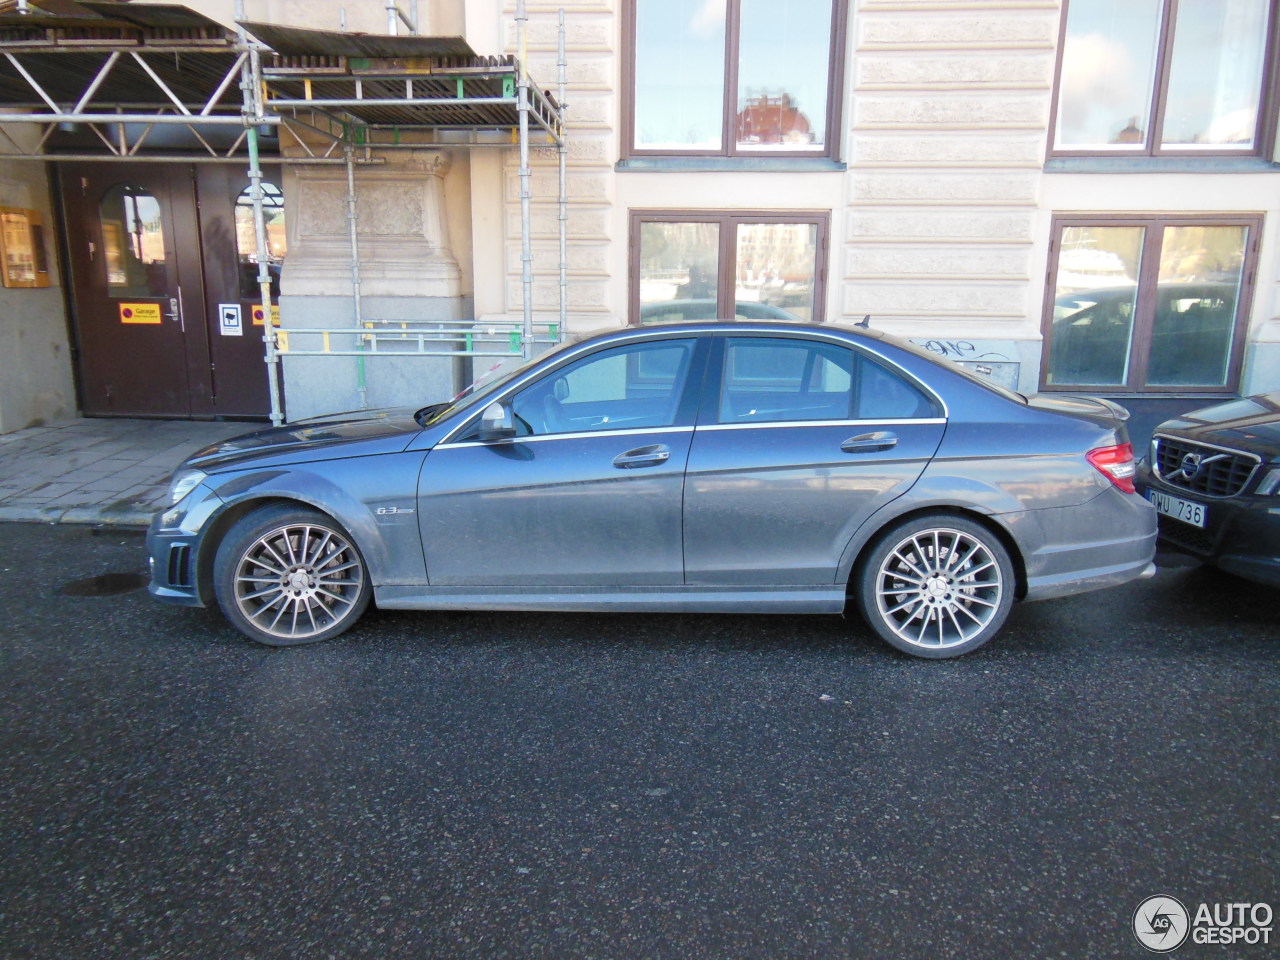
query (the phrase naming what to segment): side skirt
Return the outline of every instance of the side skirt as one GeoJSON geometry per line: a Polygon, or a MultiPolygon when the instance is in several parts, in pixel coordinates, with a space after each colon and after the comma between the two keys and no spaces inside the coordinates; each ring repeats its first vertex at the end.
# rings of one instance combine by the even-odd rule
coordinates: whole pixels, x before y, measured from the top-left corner
{"type": "Polygon", "coordinates": [[[588,612],[787,613],[837,614],[843,611],[846,597],[842,586],[754,586],[749,589],[697,585],[628,588],[608,587],[441,587],[385,585],[375,588],[375,601],[381,609],[432,609],[588,612]]]}

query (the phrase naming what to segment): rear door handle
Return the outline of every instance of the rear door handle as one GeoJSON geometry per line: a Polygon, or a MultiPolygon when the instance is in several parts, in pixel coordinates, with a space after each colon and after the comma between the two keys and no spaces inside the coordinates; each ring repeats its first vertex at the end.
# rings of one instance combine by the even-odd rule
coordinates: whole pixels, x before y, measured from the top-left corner
{"type": "Polygon", "coordinates": [[[889,431],[876,431],[871,433],[863,434],[849,438],[841,444],[841,450],[850,453],[886,450],[895,447],[898,441],[897,435],[889,431]]]}
{"type": "Polygon", "coordinates": [[[657,465],[667,461],[670,456],[670,449],[665,444],[656,444],[629,450],[615,457],[612,462],[615,467],[626,469],[657,465]]]}

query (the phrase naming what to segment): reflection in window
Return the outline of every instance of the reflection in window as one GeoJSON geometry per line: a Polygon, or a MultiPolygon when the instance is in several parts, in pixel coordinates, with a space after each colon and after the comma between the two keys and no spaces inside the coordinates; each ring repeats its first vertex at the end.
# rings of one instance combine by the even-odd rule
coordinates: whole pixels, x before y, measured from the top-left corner
{"type": "Polygon", "coordinates": [[[742,151],[786,150],[824,151],[832,8],[830,0],[789,0],[741,0],[736,131],[737,146],[742,151]]]}
{"type": "Polygon", "coordinates": [[[1268,0],[1091,0],[1069,0],[1058,90],[1055,149],[1072,151],[1153,153],[1161,146],[1178,150],[1211,149],[1221,152],[1255,149],[1268,33],[1268,0]],[[1162,102],[1163,130],[1152,132],[1153,118],[1162,102]],[[1170,54],[1164,62],[1158,53],[1171,37],[1170,54]]]}
{"type": "Polygon", "coordinates": [[[723,90],[725,71],[725,0],[690,3],[685,0],[636,0],[635,119],[635,142],[637,149],[678,150],[722,148],[723,90]]]}
{"type": "Polygon", "coordinates": [[[1267,33],[1267,0],[1179,0],[1163,140],[1167,144],[1217,146],[1252,146],[1256,130],[1267,33]]]}
{"type": "Polygon", "coordinates": [[[621,346],[595,353],[547,376],[515,395],[511,404],[520,433],[537,435],[667,427],[675,423],[693,349],[694,340],[673,340],[621,346]]]}
{"type": "Polygon", "coordinates": [[[1119,145],[1144,144],[1149,126],[1154,78],[1160,31],[1163,0],[1133,0],[1119,5],[1113,0],[1072,0],[1068,10],[1059,93],[1056,140],[1057,147],[1103,149],[1119,145]]]}
{"type": "Polygon", "coordinates": [[[634,105],[633,144],[637,151],[748,154],[763,152],[824,154],[830,151],[826,127],[830,94],[834,0],[635,0],[634,105]],[[729,69],[728,51],[737,48],[736,69],[729,69]],[[726,89],[733,114],[726,117],[726,89]]]}
{"type": "Polygon", "coordinates": [[[1224,386],[1227,379],[1243,266],[1247,228],[1242,226],[1178,226],[1165,229],[1161,252],[1158,291],[1147,380],[1150,385],[1224,386]]]}
{"type": "Polygon", "coordinates": [[[1061,225],[1052,311],[1047,340],[1046,386],[1112,386],[1128,390],[1181,388],[1220,389],[1232,385],[1234,347],[1245,319],[1240,308],[1251,229],[1250,223],[1142,220],[1126,225],[1061,225]]]}
{"type": "Polygon", "coordinates": [[[850,419],[853,352],[837,345],[808,341],[790,341],[773,338],[732,338],[727,343],[718,420],[723,423],[850,419]]]}
{"type": "Polygon", "coordinates": [[[168,284],[165,243],[160,206],[156,198],[143,188],[128,184],[118,184],[105,191],[100,208],[100,220],[108,293],[114,297],[168,297],[168,284]]]}
{"type": "Polygon", "coordinates": [[[717,287],[720,225],[716,223],[700,223],[646,222],[640,226],[639,274],[641,322],[657,322],[665,320],[717,319],[717,287]]]}
{"type": "Polygon", "coordinates": [[[813,318],[817,245],[817,225],[813,223],[743,223],[738,226],[735,295],[739,306],[735,314],[744,314],[750,304],[765,304],[807,321],[813,318]]]}
{"type": "Polygon", "coordinates": [[[641,213],[632,218],[638,225],[637,260],[633,261],[633,291],[638,287],[639,323],[732,319],[747,320],[820,321],[821,292],[816,288],[824,218],[792,219],[779,215],[740,213],[702,213],[703,221],[677,221],[674,215],[641,213]]]}
{"type": "Polygon", "coordinates": [[[1058,261],[1051,335],[1050,364],[1046,382],[1052,384],[1124,385],[1127,381],[1137,292],[1137,281],[1145,232],[1143,227],[1068,227],[1063,230],[1058,261]]]}
{"type": "MultiPolygon", "coordinates": [[[[234,210],[240,281],[240,297],[249,300],[259,298],[257,239],[253,211],[252,186],[245,188],[237,198],[234,210]]],[[[281,268],[287,252],[285,209],[283,194],[276,185],[263,181],[261,185],[263,197],[263,206],[272,297],[278,299],[281,268]]]]}

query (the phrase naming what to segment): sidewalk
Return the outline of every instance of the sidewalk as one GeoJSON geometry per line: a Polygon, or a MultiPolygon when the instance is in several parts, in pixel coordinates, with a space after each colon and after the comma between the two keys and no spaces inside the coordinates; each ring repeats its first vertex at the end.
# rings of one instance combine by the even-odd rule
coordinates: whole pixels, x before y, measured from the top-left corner
{"type": "Polygon", "coordinates": [[[172,469],[192,452],[229,437],[265,427],[262,423],[173,421],[125,419],[78,419],[43,427],[33,427],[0,437],[0,521],[22,521],[105,524],[127,527],[146,527],[155,511],[163,506],[172,469]]]}

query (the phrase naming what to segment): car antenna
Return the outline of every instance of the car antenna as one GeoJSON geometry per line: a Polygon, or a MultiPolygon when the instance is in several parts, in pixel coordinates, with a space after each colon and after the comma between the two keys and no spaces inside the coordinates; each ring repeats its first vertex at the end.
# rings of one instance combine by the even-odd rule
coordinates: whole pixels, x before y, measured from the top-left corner
{"type": "Polygon", "coordinates": [[[869,323],[871,318],[871,314],[866,314],[862,320],[854,325],[862,328],[869,328],[869,323]]]}

